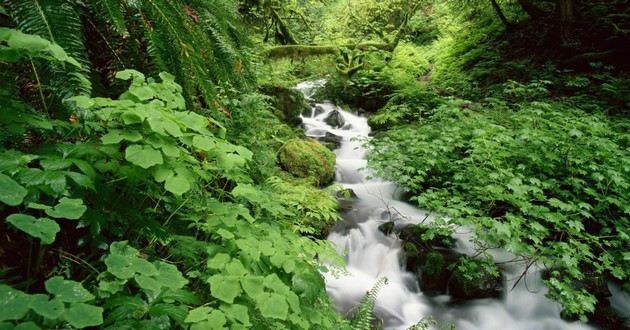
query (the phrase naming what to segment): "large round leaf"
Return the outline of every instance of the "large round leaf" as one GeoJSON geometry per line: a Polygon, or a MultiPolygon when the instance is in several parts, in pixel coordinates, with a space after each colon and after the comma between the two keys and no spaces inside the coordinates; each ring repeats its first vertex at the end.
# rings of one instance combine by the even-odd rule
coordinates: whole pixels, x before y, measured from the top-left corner
{"type": "Polygon", "coordinates": [[[15,227],[34,237],[39,238],[43,244],[51,244],[55,239],[56,234],[60,231],[59,225],[53,220],[46,218],[40,218],[38,219],[30,215],[18,214],[13,214],[6,218],[6,221],[15,227]]]}
{"type": "Polygon", "coordinates": [[[90,305],[82,303],[74,303],[65,311],[64,316],[65,320],[71,325],[76,328],[82,328],[99,325],[103,323],[103,308],[90,305]]]}
{"type": "Polygon", "coordinates": [[[6,175],[0,173],[0,202],[13,206],[16,206],[22,203],[24,198],[28,192],[25,188],[12,179],[6,175]]]}
{"type": "Polygon", "coordinates": [[[134,164],[146,169],[159,164],[163,164],[163,158],[161,152],[149,146],[137,145],[131,145],[126,149],[125,154],[125,159],[134,164]]]}

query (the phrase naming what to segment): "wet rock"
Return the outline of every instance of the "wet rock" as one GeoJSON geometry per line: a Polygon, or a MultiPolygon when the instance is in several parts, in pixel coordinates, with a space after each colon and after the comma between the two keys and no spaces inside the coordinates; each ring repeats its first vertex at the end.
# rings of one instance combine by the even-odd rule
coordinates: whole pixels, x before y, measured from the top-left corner
{"type": "Polygon", "coordinates": [[[334,110],[325,118],[324,122],[331,126],[331,127],[336,128],[342,127],[345,123],[345,120],[342,115],[338,110],[334,110]]]}
{"type": "Polygon", "coordinates": [[[394,232],[395,227],[395,223],[393,221],[389,221],[385,223],[380,225],[378,228],[384,235],[388,236],[393,232],[394,232]]]}
{"type": "Polygon", "coordinates": [[[317,106],[316,104],[313,110],[314,111],[313,116],[315,117],[320,115],[321,114],[325,113],[325,109],[320,105],[318,104],[317,106]]]}
{"type": "Polygon", "coordinates": [[[430,227],[424,224],[408,225],[398,228],[391,221],[378,228],[385,232],[390,231],[397,233],[403,244],[403,249],[405,253],[407,270],[416,274],[421,289],[423,293],[430,296],[441,295],[449,293],[456,300],[463,300],[476,299],[500,296],[503,288],[503,282],[499,269],[491,262],[470,258],[452,250],[455,245],[455,240],[448,233],[430,232],[430,227]]]}
{"type": "Polygon", "coordinates": [[[592,315],[588,315],[588,319],[599,326],[603,329],[630,330],[630,319],[621,316],[608,304],[607,306],[608,300],[604,301],[606,302],[600,301],[596,304],[595,310],[592,315]]]}
{"type": "Polygon", "coordinates": [[[329,132],[325,132],[324,136],[320,137],[318,137],[318,139],[321,143],[327,147],[332,150],[334,150],[340,147],[343,139],[342,137],[329,132]]]}
{"type": "Polygon", "coordinates": [[[473,259],[469,257],[461,257],[455,266],[449,268],[454,269],[453,273],[448,282],[447,291],[455,300],[464,300],[488,298],[496,298],[501,296],[503,287],[503,283],[501,274],[497,266],[488,261],[473,259]]]}
{"type": "Polygon", "coordinates": [[[343,212],[350,211],[356,202],[357,195],[352,189],[347,188],[341,189],[334,192],[334,196],[337,198],[339,206],[339,210],[343,212]]]}
{"type": "Polygon", "coordinates": [[[305,117],[310,118],[312,116],[313,112],[313,107],[305,107],[303,111],[302,112],[302,116],[305,117]]]}
{"type": "Polygon", "coordinates": [[[349,188],[345,188],[343,189],[337,190],[335,193],[335,197],[338,199],[352,199],[357,198],[357,196],[355,192],[351,189],[349,188]]]}

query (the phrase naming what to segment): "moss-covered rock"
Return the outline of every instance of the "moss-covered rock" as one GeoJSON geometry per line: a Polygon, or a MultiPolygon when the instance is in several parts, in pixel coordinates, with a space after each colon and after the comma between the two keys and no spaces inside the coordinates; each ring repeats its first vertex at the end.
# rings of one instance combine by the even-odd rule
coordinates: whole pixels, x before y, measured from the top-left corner
{"type": "Polygon", "coordinates": [[[272,104],[276,110],[275,113],[278,118],[287,123],[294,126],[301,124],[300,114],[306,110],[310,109],[310,106],[301,92],[295,89],[286,87],[265,85],[260,87],[261,92],[272,97],[272,104]]]}
{"type": "Polygon", "coordinates": [[[298,177],[307,178],[311,179],[317,185],[323,185],[329,183],[332,179],[334,174],[335,156],[330,150],[313,139],[291,139],[279,151],[278,159],[283,169],[298,177]]]}

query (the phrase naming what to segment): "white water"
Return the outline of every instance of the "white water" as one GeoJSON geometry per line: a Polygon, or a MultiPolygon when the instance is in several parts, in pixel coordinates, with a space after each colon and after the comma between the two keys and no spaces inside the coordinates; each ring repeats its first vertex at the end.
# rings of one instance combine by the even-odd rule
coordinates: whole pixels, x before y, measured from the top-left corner
{"type": "MultiPolygon", "coordinates": [[[[340,254],[345,256],[348,273],[341,275],[325,274],[327,291],[340,313],[347,315],[380,278],[386,277],[389,283],[379,291],[374,313],[384,322],[384,329],[406,329],[427,316],[434,316],[441,324],[452,323],[459,329],[481,330],[502,329],[526,330],[541,329],[556,330],[593,329],[586,324],[561,320],[559,305],[545,297],[546,289],[542,282],[539,270],[532,267],[525,278],[514,289],[510,290],[525,268],[523,264],[511,263],[504,270],[506,292],[502,299],[477,299],[464,304],[449,304],[449,296],[427,297],[421,293],[415,275],[406,271],[402,255],[401,242],[394,234],[386,236],[378,229],[379,225],[395,219],[397,223],[431,221],[430,215],[423,211],[396,199],[397,188],[393,183],[377,179],[368,179],[365,156],[366,152],[362,144],[371,131],[366,118],[346,112],[330,103],[317,104],[325,111],[317,116],[302,117],[306,135],[317,137],[329,132],[343,138],[341,145],[337,150],[336,181],[357,194],[357,200],[352,205],[351,210],[344,214],[344,220],[328,237],[334,244],[340,254]],[[341,113],[346,123],[344,128],[333,128],[325,123],[324,119],[335,109],[341,113]]],[[[464,232],[455,236],[458,240],[457,251],[472,255],[473,247],[469,241],[470,235],[464,232]]],[[[323,85],[323,81],[300,83],[297,88],[309,98],[315,89],[323,85]]],[[[492,254],[497,262],[512,260],[513,256],[504,251],[498,250],[492,254]]]]}

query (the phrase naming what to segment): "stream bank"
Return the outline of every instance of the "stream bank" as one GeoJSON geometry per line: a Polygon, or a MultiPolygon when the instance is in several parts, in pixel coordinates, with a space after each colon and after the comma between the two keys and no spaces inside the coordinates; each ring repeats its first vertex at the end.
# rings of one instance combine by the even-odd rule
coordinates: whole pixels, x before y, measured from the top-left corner
{"type": "MultiPolygon", "coordinates": [[[[375,315],[382,321],[384,330],[407,329],[428,316],[434,317],[441,324],[453,324],[458,329],[555,329],[562,330],[595,329],[591,325],[563,320],[560,315],[560,305],[544,296],[547,291],[542,279],[542,270],[537,267],[529,267],[523,262],[514,261],[514,256],[500,249],[490,251],[496,263],[502,263],[502,290],[498,296],[479,299],[457,300],[450,294],[430,295],[422,291],[418,279],[418,274],[408,271],[403,242],[394,231],[384,231],[378,228],[392,221],[398,228],[433,220],[430,214],[402,201],[399,191],[394,183],[370,177],[365,158],[366,154],[363,144],[370,134],[367,118],[350,113],[331,103],[316,103],[311,111],[302,116],[303,125],[306,135],[318,139],[333,135],[341,138],[340,146],[334,150],[337,158],[335,181],[356,195],[346,207],[342,215],[344,220],[333,229],[328,237],[346,261],[347,273],[339,276],[329,273],[325,274],[328,293],[340,313],[347,316],[379,279],[386,277],[389,283],[381,289],[375,304],[375,315]],[[332,113],[343,118],[344,124],[333,127],[327,119],[332,113]],[[523,273],[527,274],[524,280],[518,281],[523,273]]],[[[475,251],[469,231],[462,230],[454,235],[454,245],[452,251],[461,255],[473,255],[475,251]]],[[[301,83],[298,87],[308,99],[323,81],[301,83]]]]}

